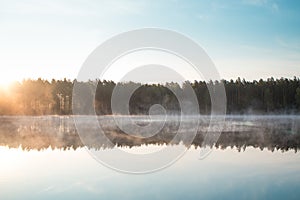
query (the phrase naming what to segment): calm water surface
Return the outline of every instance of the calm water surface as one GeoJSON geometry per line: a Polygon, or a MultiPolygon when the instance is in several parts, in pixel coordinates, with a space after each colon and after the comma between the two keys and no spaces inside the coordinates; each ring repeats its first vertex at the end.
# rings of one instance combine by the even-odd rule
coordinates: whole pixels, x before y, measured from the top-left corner
{"type": "MultiPolygon", "coordinates": [[[[2,144],[0,146],[0,199],[300,199],[300,154],[296,152],[294,148],[286,148],[288,150],[264,148],[253,147],[250,145],[242,151],[237,147],[228,145],[222,149],[213,147],[213,152],[203,160],[199,160],[199,147],[192,146],[183,157],[170,167],[154,173],[139,175],[124,174],[110,169],[102,165],[92,158],[84,147],[70,148],[65,149],[52,147],[40,149],[32,148],[25,150],[21,147],[11,147],[12,143],[2,144]]],[[[162,146],[153,144],[131,147],[130,152],[150,152],[162,146]]],[[[169,148],[179,148],[181,144],[166,147],[169,148]]],[[[109,152],[114,149],[107,148],[100,150],[109,152]]],[[[129,151],[129,147],[113,147],[123,149],[129,151]]],[[[294,135],[299,133],[288,133],[294,135]]]]}

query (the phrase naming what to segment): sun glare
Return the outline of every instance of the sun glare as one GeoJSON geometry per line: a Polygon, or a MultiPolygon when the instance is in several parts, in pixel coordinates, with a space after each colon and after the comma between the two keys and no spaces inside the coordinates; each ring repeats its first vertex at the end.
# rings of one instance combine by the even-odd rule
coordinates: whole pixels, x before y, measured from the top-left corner
{"type": "Polygon", "coordinates": [[[14,80],[10,77],[1,76],[0,81],[0,88],[3,89],[7,89],[13,84],[14,80]]]}

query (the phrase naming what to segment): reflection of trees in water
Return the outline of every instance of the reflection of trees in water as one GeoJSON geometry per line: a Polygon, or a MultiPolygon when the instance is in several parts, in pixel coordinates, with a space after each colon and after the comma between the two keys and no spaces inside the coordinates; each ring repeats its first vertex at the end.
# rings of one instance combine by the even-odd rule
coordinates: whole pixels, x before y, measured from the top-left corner
{"type": "Polygon", "coordinates": [[[53,116],[49,117],[13,117],[1,118],[0,129],[0,146],[8,146],[13,148],[17,148],[20,146],[25,149],[42,149],[50,147],[55,148],[66,148],[74,146],[80,146],[82,143],[76,144],[79,143],[77,134],[74,127],[72,128],[74,125],[70,119],[66,116],[60,116],[58,117],[53,116]]]}
{"type": "MultiPolygon", "coordinates": [[[[292,149],[296,151],[300,148],[300,117],[287,117],[281,118],[277,117],[271,118],[255,117],[249,118],[237,117],[239,118],[229,117],[226,121],[223,131],[218,141],[212,145],[223,150],[228,147],[237,148],[239,152],[250,146],[262,149],[267,149],[271,151],[278,150],[286,151],[292,149]]],[[[77,133],[72,117],[64,116],[48,116],[46,117],[4,117],[0,118],[0,146],[7,146],[11,148],[16,148],[21,147],[26,150],[34,149],[41,150],[46,148],[71,149],[76,149],[83,146],[83,145],[77,133]]],[[[129,146],[127,147],[140,146],[146,144],[155,144],[159,145],[168,144],[175,145],[180,143],[186,144],[185,138],[177,139],[173,139],[177,132],[179,125],[179,121],[168,121],[163,128],[157,135],[147,138],[139,137],[132,136],[121,131],[113,122],[112,117],[101,117],[99,119],[101,126],[111,143],[106,143],[107,139],[99,134],[93,126],[92,127],[88,119],[84,124],[85,143],[88,148],[102,149],[109,148],[116,146],[129,146]]],[[[203,141],[208,129],[208,119],[202,119],[200,125],[198,133],[193,142],[193,146],[201,147],[203,141]]],[[[211,128],[212,132],[207,134],[215,134],[213,130],[217,130],[219,124],[214,124],[211,128]]],[[[186,128],[186,135],[188,136],[189,121],[183,123],[186,128]]],[[[139,120],[138,124],[147,124],[139,120]]],[[[127,118],[124,118],[125,123],[127,118]]]]}

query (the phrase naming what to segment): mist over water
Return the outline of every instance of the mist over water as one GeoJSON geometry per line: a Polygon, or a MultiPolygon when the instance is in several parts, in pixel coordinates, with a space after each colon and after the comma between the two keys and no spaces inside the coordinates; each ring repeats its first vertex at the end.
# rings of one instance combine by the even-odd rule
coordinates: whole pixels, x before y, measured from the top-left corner
{"type": "MultiPolygon", "coordinates": [[[[26,116],[0,117],[0,146],[7,146],[11,148],[34,149],[38,150],[47,149],[48,147],[62,149],[77,149],[86,145],[88,148],[97,150],[109,148],[113,148],[116,146],[126,146],[130,147],[153,144],[158,145],[177,145],[181,143],[190,146],[188,142],[190,124],[191,119],[195,118],[199,119],[200,123],[197,134],[192,143],[196,147],[203,147],[203,141],[206,134],[215,134],[220,129],[220,125],[217,120],[211,121],[210,116],[188,116],[182,117],[174,115],[168,117],[161,130],[154,135],[149,137],[142,134],[143,132],[132,134],[123,132],[118,126],[115,121],[116,119],[124,127],[129,126],[132,122],[140,126],[146,126],[151,122],[155,125],[165,120],[165,116],[156,115],[150,119],[149,116],[110,116],[97,116],[97,121],[105,135],[99,134],[97,127],[93,122],[92,116],[46,116],[32,117],[26,116]],[[74,118],[80,118],[81,122],[80,126],[85,132],[85,145],[81,141],[76,129],[74,118]],[[184,128],[186,140],[182,138],[179,140],[174,139],[180,125],[184,128]],[[112,143],[107,143],[107,139],[112,143]]],[[[262,149],[266,148],[271,151],[278,150],[286,151],[292,149],[296,151],[300,148],[300,117],[292,115],[261,116],[257,115],[237,115],[233,116],[226,116],[225,124],[222,124],[222,132],[218,141],[211,146],[222,149],[229,147],[235,147],[240,151],[250,146],[262,149]]]]}
{"type": "MultiPolygon", "coordinates": [[[[213,121],[210,116],[187,116],[181,117],[176,115],[168,116],[153,115],[152,119],[148,116],[105,116],[0,116],[0,155],[1,159],[0,172],[0,199],[100,199],[153,199],[153,193],[172,199],[232,199],[238,197],[245,199],[298,199],[300,194],[297,189],[300,185],[300,159],[298,151],[300,147],[300,116],[287,115],[277,116],[266,116],[244,115],[226,116],[219,139],[213,145],[209,146],[213,151],[204,160],[199,160],[200,149],[207,134],[215,134],[220,128],[217,115],[213,121]],[[150,174],[136,176],[117,172],[100,164],[88,152],[86,148],[95,153],[104,152],[104,156],[117,161],[123,159],[114,153],[119,149],[130,154],[147,155],[164,148],[175,152],[183,148],[189,148],[184,155],[169,167],[150,174]],[[144,137],[143,133],[131,135],[120,130],[115,121],[116,120],[124,126],[134,123],[140,126],[146,126],[150,123],[159,124],[167,118],[162,129],[157,134],[150,137],[144,137]],[[199,119],[200,123],[197,134],[192,143],[185,143],[189,138],[189,131],[192,119],[199,119]],[[186,130],[186,136],[177,141],[173,139],[177,132],[180,125],[186,130]],[[76,126],[81,126],[81,130],[85,130],[85,141],[84,145],[76,130],[76,126]],[[98,133],[93,118],[96,117],[98,124],[104,132],[104,136],[98,133]],[[78,117],[76,121],[81,123],[75,125],[74,118],[78,117]],[[119,192],[115,193],[115,188],[119,188],[119,192]]],[[[169,159],[168,155],[161,155],[161,159],[169,159]]],[[[137,167],[136,162],[127,164],[137,167]]]]}
{"type": "MultiPolygon", "coordinates": [[[[106,137],[98,133],[91,116],[0,116],[0,156],[1,160],[0,171],[0,199],[100,199],[153,199],[153,193],[159,194],[165,198],[174,199],[232,199],[238,197],[245,199],[297,199],[300,195],[298,188],[300,184],[300,159],[298,151],[300,147],[300,117],[291,115],[273,116],[227,116],[220,136],[216,143],[208,147],[214,150],[204,160],[199,160],[200,147],[203,147],[204,137],[208,134],[214,134],[219,128],[218,117],[210,123],[210,116],[191,116],[181,117],[174,115],[168,117],[162,129],[156,135],[149,137],[143,137],[143,133],[132,135],[123,132],[118,128],[113,116],[97,116],[96,118],[106,137]],[[163,148],[173,151],[188,148],[184,155],[169,167],[150,174],[140,176],[120,173],[104,166],[91,157],[86,148],[93,152],[105,152],[104,156],[114,160],[121,160],[120,156],[115,154],[116,149],[133,154],[144,155],[158,151],[163,148]],[[172,140],[177,131],[180,124],[185,128],[187,139],[189,135],[190,121],[196,118],[200,120],[198,132],[192,143],[185,144],[185,137],[180,140],[172,140]],[[74,117],[80,118],[86,136],[84,145],[76,130],[74,117]],[[119,188],[119,192],[115,193],[115,188],[119,188]]],[[[114,116],[125,126],[133,122],[141,126],[146,126],[150,123],[160,123],[166,117],[157,115],[151,119],[147,116],[114,116]]],[[[168,155],[162,155],[161,159],[168,159],[168,155]]],[[[137,167],[135,163],[127,163],[137,167]]]]}

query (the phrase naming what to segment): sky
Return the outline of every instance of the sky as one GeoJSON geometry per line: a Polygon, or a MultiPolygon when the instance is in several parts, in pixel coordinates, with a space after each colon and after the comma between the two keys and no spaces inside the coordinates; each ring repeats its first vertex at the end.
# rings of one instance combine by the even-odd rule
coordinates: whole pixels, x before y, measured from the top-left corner
{"type": "Polygon", "coordinates": [[[65,77],[71,79],[76,78],[81,66],[90,53],[103,42],[117,34],[139,28],[152,27],[170,29],[186,35],[198,43],[206,52],[213,61],[221,77],[225,79],[235,79],[239,77],[249,80],[272,77],[278,78],[282,77],[293,78],[293,76],[300,76],[300,2],[292,0],[190,0],[183,1],[175,0],[130,1],[126,0],[99,1],[93,0],[59,0],[43,1],[35,0],[11,1],[0,0],[0,83],[4,84],[14,80],[20,81],[27,78],[61,79],[65,77]]]}

